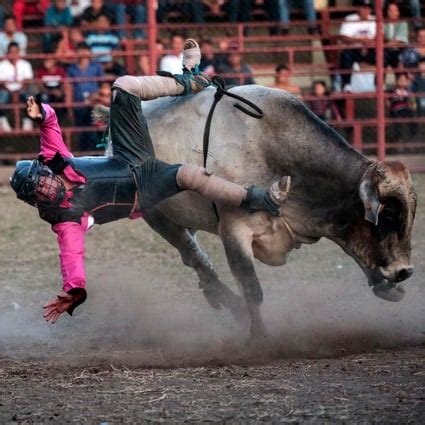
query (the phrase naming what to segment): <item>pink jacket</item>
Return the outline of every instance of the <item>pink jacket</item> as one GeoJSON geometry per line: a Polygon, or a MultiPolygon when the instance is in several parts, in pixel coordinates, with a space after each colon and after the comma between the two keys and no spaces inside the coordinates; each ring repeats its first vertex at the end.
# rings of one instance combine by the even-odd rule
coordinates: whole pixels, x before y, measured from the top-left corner
{"type": "MultiPolygon", "coordinates": [[[[85,288],[86,280],[84,265],[84,238],[85,234],[89,229],[92,223],[91,217],[86,213],[81,220],[81,224],[73,222],[65,222],[56,224],[52,226],[53,231],[57,234],[57,239],[60,251],[60,262],[63,279],[63,288],[65,293],[74,288],[85,288]]],[[[54,155],[58,152],[64,157],[72,157],[73,155],[65,144],[63,140],[61,131],[56,114],[53,108],[46,104],[42,104],[45,111],[45,118],[40,124],[41,135],[40,146],[40,153],[47,160],[52,159],[54,155]]],[[[77,173],[68,165],[64,171],[65,176],[72,182],[81,183],[85,183],[85,178],[77,173]]],[[[65,198],[61,206],[65,208],[69,206],[69,200],[72,196],[72,192],[68,191],[65,198]]]]}

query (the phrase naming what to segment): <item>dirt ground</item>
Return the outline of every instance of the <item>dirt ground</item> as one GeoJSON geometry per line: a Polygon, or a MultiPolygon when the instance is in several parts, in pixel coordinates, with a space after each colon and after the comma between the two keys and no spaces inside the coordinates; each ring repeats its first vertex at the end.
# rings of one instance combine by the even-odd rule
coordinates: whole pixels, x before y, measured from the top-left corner
{"type": "MultiPolygon", "coordinates": [[[[179,255],[141,222],[124,221],[94,228],[87,236],[86,255],[89,298],[73,317],[65,316],[52,326],[43,322],[41,306],[61,287],[55,238],[48,225],[38,219],[36,211],[16,200],[7,187],[0,187],[0,215],[2,222],[0,239],[0,423],[64,423],[219,422],[414,423],[425,423],[425,202],[425,174],[413,177],[420,198],[413,235],[413,260],[416,274],[405,283],[406,297],[399,303],[389,303],[374,297],[357,265],[328,240],[292,253],[286,267],[274,268],[256,264],[265,295],[262,309],[269,336],[259,344],[247,344],[248,330],[243,323],[235,323],[229,312],[212,310],[203,299],[193,271],[181,265],[179,255]]],[[[201,244],[212,259],[222,279],[235,290],[219,241],[210,235],[200,235],[201,244]]]]}

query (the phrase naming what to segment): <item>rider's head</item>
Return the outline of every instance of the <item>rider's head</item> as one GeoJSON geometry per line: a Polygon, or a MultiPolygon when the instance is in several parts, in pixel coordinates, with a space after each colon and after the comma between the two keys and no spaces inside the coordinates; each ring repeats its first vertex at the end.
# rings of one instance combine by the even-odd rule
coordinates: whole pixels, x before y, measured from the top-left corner
{"type": "Polygon", "coordinates": [[[10,183],[18,198],[28,203],[33,206],[58,206],[64,199],[66,191],[63,181],[56,175],[48,167],[38,160],[31,161],[20,161],[18,162],[14,173],[10,179],[10,183]]]}

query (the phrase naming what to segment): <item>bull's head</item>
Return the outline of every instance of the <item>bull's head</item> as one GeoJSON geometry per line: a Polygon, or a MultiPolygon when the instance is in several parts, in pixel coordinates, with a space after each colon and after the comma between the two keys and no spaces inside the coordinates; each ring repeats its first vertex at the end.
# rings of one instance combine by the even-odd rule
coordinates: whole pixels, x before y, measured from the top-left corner
{"type": "Polygon", "coordinates": [[[404,295],[404,290],[397,285],[411,276],[414,271],[410,261],[411,248],[410,241],[416,206],[416,194],[414,190],[409,172],[400,161],[389,161],[387,162],[375,162],[369,166],[361,179],[359,190],[359,195],[364,207],[364,215],[358,215],[354,222],[347,229],[341,244],[347,252],[353,256],[363,269],[374,292],[378,296],[390,301],[400,301],[404,295]]]}

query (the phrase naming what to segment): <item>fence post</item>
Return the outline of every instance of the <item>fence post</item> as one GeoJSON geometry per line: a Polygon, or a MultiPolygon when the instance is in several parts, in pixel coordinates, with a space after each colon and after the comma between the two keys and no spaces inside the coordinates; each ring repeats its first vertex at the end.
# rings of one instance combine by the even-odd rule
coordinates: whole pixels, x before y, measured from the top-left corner
{"type": "Polygon", "coordinates": [[[377,29],[376,38],[376,69],[377,91],[377,153],[378,160],[384,160],[386,148],[385,143],[385,106],[384,73],[384,33],[383,10],[383,0],[375,0],[375,8],[377,29]]]}
{"type": "Polygon", "coordinates": [[[157,0],[147,0],[146,4],[147,8],[148,37],[148,47],[150,67],[149,71],[151,75],[154,75],[157,69],[157,50],[156,45],[157,33],[156,10],[157,0]]]}

